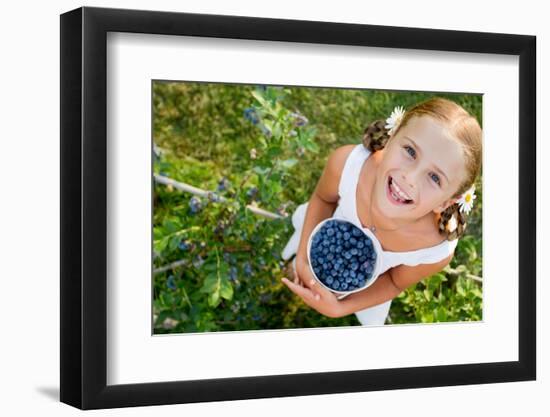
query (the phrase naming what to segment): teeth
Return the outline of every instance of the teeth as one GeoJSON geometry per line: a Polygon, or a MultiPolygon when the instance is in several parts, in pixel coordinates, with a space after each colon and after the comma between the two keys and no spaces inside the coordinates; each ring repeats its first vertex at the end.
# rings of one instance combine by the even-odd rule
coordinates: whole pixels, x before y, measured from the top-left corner
{"type": "Polygon", "coordinates": [[[411,198],[400,189],[392,178],[391,185],[393,191],[397,194],[404,200],[411,200],[411,198]]]}
{"type": "Polygon", "coordinates": [[[392,196],[397,200],[401,202],[404,202],[400,197],[393,192],[392,191],[392,196]]]}

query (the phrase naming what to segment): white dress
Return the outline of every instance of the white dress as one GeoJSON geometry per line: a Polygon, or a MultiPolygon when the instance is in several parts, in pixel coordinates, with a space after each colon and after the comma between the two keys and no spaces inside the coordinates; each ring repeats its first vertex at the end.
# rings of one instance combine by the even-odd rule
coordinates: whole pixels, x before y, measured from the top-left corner
{"type": "MultiPolygon", "coordinates": [[[[363,165],[372,152],[359,143],[347,157],[340,180],[338,192],[340,197],[333,217],[342,218],[352,222],[360,228],[364,229],[357,215],[356,202],[356,191],[360,173],[363,165]]],[[[450,241],[446,240],[435,246],[407,252],[395,252],[382,250],[380,256],[382,263],[380,274],[395,266],[403,264],[410,266],[421,264],[437,263],[450,255],[456,247],[458,239],[450,241]]],[[[282,258],[286,261],[297,253],[308,202],[298,206],[292,216],[292,223],[295,230],[282,252],[282,258]]],[[[381,304],[359,311],[355,313],[362,325],[383,325],[390,309],[391,300],[381,304]]],[[[295,268],[295,257],[293,263],[295,268]]]]}

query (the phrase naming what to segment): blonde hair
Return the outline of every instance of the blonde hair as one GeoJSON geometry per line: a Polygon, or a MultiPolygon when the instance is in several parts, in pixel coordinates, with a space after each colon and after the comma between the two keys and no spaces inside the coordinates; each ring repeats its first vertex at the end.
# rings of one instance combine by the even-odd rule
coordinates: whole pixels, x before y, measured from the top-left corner
{"type": "MultiPolygon", "coordinates": [[[[378,120],[370,124],[365,130],[363,140],[363,145],[372,152],[383,149],[390,138],[395,136],[413,117],[429,116],[441,122],[447,128],[449,133],[462,147],[465,163],[466,177],[451,198],[458,198],[473,185],[481,171],[482,157],[482,130],[476,118],[468,113],[465,109],[453,101],[439,97],[435,97],[417,104],[405,113],[398,127],[390,136],[383,120],[378,120]]],[[[439,228],[441,234],[446,234],[448,240],[452,240],[462,235],[466,226],[466,219],[463,213],[459,211],[458,204],[453,204],[441,213],[439,228]],[[447,225],[453,215],[458,222],[457,229],[449,233],[447,225]]]]}

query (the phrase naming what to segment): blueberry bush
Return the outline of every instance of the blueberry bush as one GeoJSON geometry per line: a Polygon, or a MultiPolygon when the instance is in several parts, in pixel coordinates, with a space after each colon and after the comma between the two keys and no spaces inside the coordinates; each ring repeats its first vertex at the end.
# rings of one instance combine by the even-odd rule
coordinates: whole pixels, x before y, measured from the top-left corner
{"type": "MultiPolygon", "coordinates": [[[[153,198],[153,317],[155,333],[172,333],[360,325],[354,315],[336,319],[325,317],[308,307],[280,282],[286,268],[280,253],[293,232],[290,216],[295,208],[311,196],[330,151],[340,145],[359,142],[364,127],[372,120],[387,117],[396,104],[407,106],[430,96],[428,94],[331,89],[173,82],[153,82],[153,101],[154,173],[208,191],[203,195],[183,192],[172,186],[155,182],[153,198]],[[278,214],[278,218],[263,217],[252,212],[247,206],[260,208],[278,214]]],[[[449,269],[424,280],[404,292],[393,301],[388,323],[404,323],[467,320],[481,320],[482,285],[468,276],[481,276],[481,181],[476,188],[477,199],[466,234],[460,241],[449,269]]],[[[473,95],[442,95],[457,101],[481,120],[481,98],[473,95]]]]}

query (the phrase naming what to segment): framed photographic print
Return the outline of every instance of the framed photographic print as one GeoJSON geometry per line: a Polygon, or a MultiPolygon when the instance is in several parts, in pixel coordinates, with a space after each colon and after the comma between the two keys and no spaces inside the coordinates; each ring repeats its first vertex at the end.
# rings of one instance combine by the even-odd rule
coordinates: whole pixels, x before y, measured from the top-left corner
{"type": "Polygon", "coordinates": [[[61,16],[61,402],[85,409],[275,397],[532,380],[536,377],[535,256],[536,251],[535,36],[291,20],[83,7],[61,16]]]}

